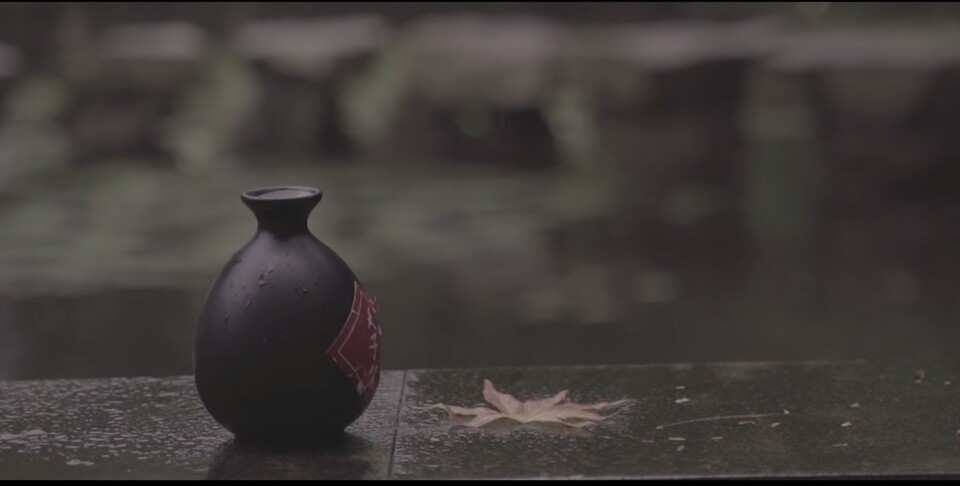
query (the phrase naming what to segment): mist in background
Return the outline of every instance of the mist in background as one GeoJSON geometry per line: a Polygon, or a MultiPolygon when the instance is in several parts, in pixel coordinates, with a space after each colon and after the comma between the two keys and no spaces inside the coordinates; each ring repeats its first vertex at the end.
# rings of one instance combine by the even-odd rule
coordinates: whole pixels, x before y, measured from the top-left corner
{"type": "Polygon", "coordinates": [[[933,2],[855,3],[534,3],[318,3],[269,2],[121,3],[0,3],[0,379],[190,374],[195,322],[209,286],[229,257],[252,237],[257,225],[238,197],[244,190],[271,185],[313,185],[325,194],[310,218],[310,230],[344,259],[380,303],[386,368],[455,367],[773,360],[948,357],[960,335],[960,6],[933,2]]]}

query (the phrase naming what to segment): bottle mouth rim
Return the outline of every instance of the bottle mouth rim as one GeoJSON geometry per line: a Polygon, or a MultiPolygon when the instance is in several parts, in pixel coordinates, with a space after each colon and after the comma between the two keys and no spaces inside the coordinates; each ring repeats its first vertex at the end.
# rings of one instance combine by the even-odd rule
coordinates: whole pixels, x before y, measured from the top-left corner
{"type": "Polygon", "coordinates": [[[270,186],[253,189],[243,192],[241,197],[244,201],[257,202],[274,202],[304,200],[312,200],[319,199],[322,195],[321,191],[315,188],[303,186],[270,186]]]}

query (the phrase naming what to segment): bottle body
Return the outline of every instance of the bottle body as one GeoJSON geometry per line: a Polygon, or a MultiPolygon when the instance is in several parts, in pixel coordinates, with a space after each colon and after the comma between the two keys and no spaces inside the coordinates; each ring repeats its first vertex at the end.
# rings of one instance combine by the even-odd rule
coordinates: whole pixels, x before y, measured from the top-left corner
{"type": "Polygon", "coordinates": [[[339,433],[362,414],[379,383],[380,331],[375,305],[344,261],[306,229],[305,217],[302,225],[273,226],[265,218],[290,216],[281,208],[274,213],[256,214],[261,226],[253,239],[232,257],[212,285],[198,323],[194,352],[194,371],[199,395],[210,415],[239,438],[286,440],[328,436],[339,433]],[[362,317],[364,327],[357,326],[362,317]]]}

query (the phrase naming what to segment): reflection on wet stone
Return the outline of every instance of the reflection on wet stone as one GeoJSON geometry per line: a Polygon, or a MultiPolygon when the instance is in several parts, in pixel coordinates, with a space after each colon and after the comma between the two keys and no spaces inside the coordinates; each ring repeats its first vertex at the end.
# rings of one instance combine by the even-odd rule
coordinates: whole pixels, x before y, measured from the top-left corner
{"type": "Polygon", "coordinates": [[[373,464],[380,459],[380,455],[369,441],[355,435],[348,433],[343,436],[324,445],[283,448],[239,443],[233,440],[227,442],[217,450],[206,479],[215,480],[246,480],[269,479],[300,480],[317,479],[344,480],[372,479],[377,477],[373,464]]]}

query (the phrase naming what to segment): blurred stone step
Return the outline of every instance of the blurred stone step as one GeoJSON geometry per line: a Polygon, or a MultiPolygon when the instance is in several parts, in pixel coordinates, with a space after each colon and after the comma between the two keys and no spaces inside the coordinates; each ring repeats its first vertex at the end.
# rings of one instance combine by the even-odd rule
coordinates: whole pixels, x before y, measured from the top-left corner
{"type": "Polygon", "coordinates": [[[678,21],[576,29],[577,42],[565,58],[565,75],[570,82],[589,92],[594,106],[602,162],[611,164],[624,180],[618,187],[632,213],[621,223],[634,228],[655,246],[649,257],[653,265],[661,265],[671,258],[663,252],[699,241],[702,245],[699,255],[717,251],[731,255],[743,254],[745,236],[741,219],[744,137],[741,120],[751,72],[771,54],[770,42],[781,28],[777,20],[759,19],[739,22],[678,21]]]}
{"type": "Polygon", "coordinates": [[[3,119],[6,96],[11,86],[20,73],[21,63],[19,50],[13,46],[0,41],[0,123],[2,123],[3,119]]]}
{"type": "Polygon", "coordinates": [[[175,113],[185,90],[198,81],[209,47],[208,35],[198,27],[184,22],[166,22],[151,24],[121,25],[109,28],[98,36],[93,53],[94,68],[89,76],[76,87],[77,91],[67,117],[76,147],[75,158],[81,162],[116,157],[159,156],[170,153],[165,138],[164,122],[175,113]]]}
{"type": "Polygon", "coordinates": [[[950,128],[960,123],[960,114],[954,107],[960,103],[960,36],[953,29],[855,28],[787,32],[778,39],[777,54],[768,65],[770,71],[792,76],[805,88],[807,102],[815,114],[821,138],[824,142],[830,158],[846,170],[873,171],[893,178],[924,170],[960,154],[960,143],[950,128]]]}
{"type": "Polygon", "coordinates": [[[868,272],[877,275],[869,288],[876,288],[877,298],[917,302],[933,309],[955,299],[958,286],[933,282],[935,274],[960,272],[958,263],[935,252],[955,239],[944,211],[958,204],[960,141],[952,129],[960,123],[960,76],[960,36],[952,29],[895,27],[789,30],[777,38],[776,51],[764,71],[802,92],[801,102],[811,116],[822,155],[812,162],[823,175],[819,186],[812,232],[813,268],[825,299],[842,299],[847,274],[868,272]]]}
{"type": "Polygon", "coordinates": [[[1,2],[0,7],[0,41],[12,44],[20,51],[22,64],[21,68],[23,72],[33,74],[41,72],[48,73],[54,72],[58,59],[58,30],[64,12],[67,8],[68,2],[1,2]]]}
{"type": "Polygon", "coordinates": [[[775,36],[777,24],[766,21],[733,23],[685,22],[678,21],[602,28],[585,28],[577,31],[578,42],[567,55],[565,72],[572,82],[581,85],[591,93],[595,106],[599,132],[604,153],[618,160],[624,169],[638,174],[667,172],[717,172],[722,178],[736,175],[735,167],[719,168],[733,163],[740,145],[739,114],[749,71],[769,54],[768,40],[775,36]],[[669,167],[658,167],[669,162],[669,167]]]}
{"type": "Polygon", "coordinates": [[[259,79],[260,91],[257,110],[240,142],[241,148],[257,152],[336,155],[347,155],[355,150],[355,142],[345,129],[342,102],[344,84],[366,69],[384,46],[388,33],[385,21],[374,15],[357,15],[348,17],[321,19],[278,19],[253,22],[241,26],[232,40],[234,46],[243,57],[252,63],[259,79]]]}
{"type": "Polygon", "coordinates": [[[527,167],[554,167],[560,162],[554,134],[545,116],[544,107],[558,86],[560,61],[564,38],[563,32],[559,26],[539,18],[519,16],[495,17],[465,14],[427,17],[405,27],[401,40],[406,61],[404,87],[398,117],[393,123],[393,132],[385,152],[396,158],[442,160],[454,163],[475,163],[527,167]]]}

